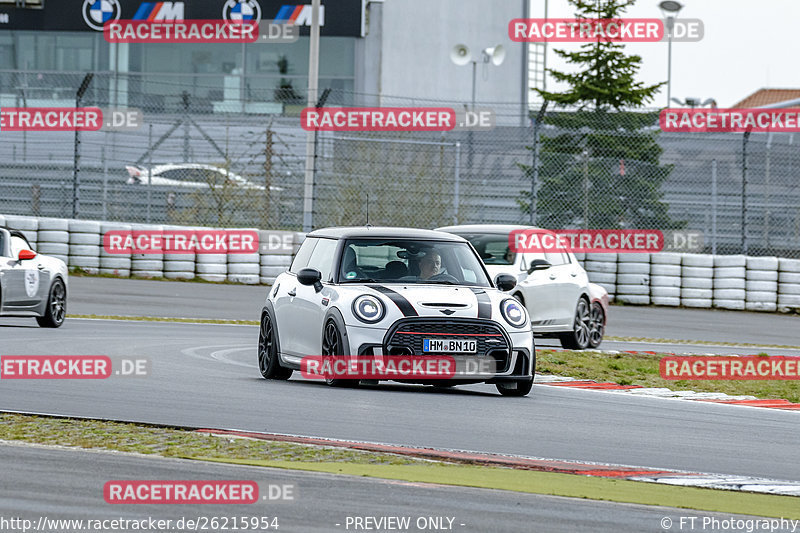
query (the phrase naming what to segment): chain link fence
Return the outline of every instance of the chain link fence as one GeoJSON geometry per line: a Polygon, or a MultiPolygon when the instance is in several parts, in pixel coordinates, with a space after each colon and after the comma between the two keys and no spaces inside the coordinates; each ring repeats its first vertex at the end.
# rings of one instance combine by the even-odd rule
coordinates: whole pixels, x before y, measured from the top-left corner
{"type": "MultiPolygon", "coordinates": [[[[800,257],[800,137],[786,133],[660,133],[654,110],[606,116],[550,109],[535,128],[538,107],[530,113],[518,104],[481,103],[479,107],[495,111],[496,127],[484,131],[412,132],[320,132],[315,136],[313,226],[380,224],[427,228],[458,223],[532,224],[550,228],[604,228],[683,229],[704,232],[707,252],[800,257]]],[[[96,73],[81,106],[136,106],[144,111],[144,123],[136,130],[80,133],[78,182],[74,178],[76,145],[73,132],[0,131],[0,213],[70,218],[76,209],[79,218],[149,223],[302,230],[307,133],[299,126],[304,97],[296,88],[290,98],[272,91],[257,91],[258,80],[248,79],[249,89],[230,94],[206,76],[142,76],[96,73]]],[[[27,73],[0,71],[0,107],[72,107],[84,73],[27,73]]],[[[325,105],[377,105],[378,97],[332,90],[325,105]]],[[[380,97],[383,106],[438,106],[464,110],[464,102],[421,101],[398,97],[380,97]]]]}

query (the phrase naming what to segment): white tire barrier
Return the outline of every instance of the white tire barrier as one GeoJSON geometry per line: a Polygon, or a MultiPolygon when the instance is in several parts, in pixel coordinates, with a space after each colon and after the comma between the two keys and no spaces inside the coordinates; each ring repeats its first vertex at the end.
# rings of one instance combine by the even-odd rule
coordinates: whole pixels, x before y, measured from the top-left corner
{"type": "Polygon", "coordinates": [[[779,258],[779,271],[783,272],[792,273],[800,273],[800,259],[795,259],[779,258]]]}
{"type": "Polygon", "coordinates": [[[227,278],[226,274],[212,274],[198,274],[197,277],[206,281],[213,282],[226,282],[227,278]]]}
{"type": "Polygon", "coordinates": [[[68,221],[69,235],[69,255],[68,264],[70,268],[79,268],[90,274],[95,274],[99,273],[100,263],[100,223],[96,221],[78,220],[72,219],[68,221]]]}
{"type": "Polygon", "coordinates": [[[174,261],[164,260],[163,267],[164,272],[177,273],[189,274],[189,278],[180,278],[183,279],[190,279],[194,277],[195,267],[195,262],[191,260],[185,261],[174,261]]]}
{"type": "Polygon", "coordinates": [[[746,283],[745,278],[715,278],[713,281],[713,289],[745,289],[746,283]]]}
{"type": "Polygon", "coordinates": [[[98,246],[98,247],[102,244],[101,239],[101,235],[98,233],[83,233],[71,232],[69,235],[69,245],[85,245],[98,246]]]}
{"type": "Polygon", "coordinates": [[[70,239],[70,235],[68,231],[56,230],[40,230],[38,233],[38,241],[43,242],[52,243],[69,244],[70,239]]]}
{"type": "Polygon", "coordinates": [[[703,278],[691,277],[689,278],[683,278],[681,282],[683,288],[708,289],[712,289],[714,281],[712,278],[703,278]]]}
{"type": "Polygon", "coordinates": [[[650,264],[650,260],[651,254],[647,253],[620,253],[617,257],[617,263],[622,264],[629,264],[633,263],[644,264],[650,264]]]}
{"type": "Polygon", "coordinates": [[[713,296],[713,289],[701,289],[685,288],[681,287],[681,296],[682,300],[703,299],[708,299],[710,300],[713,296]]]}
{"type": "Polygon", "coordinates": [[[650,275],[650,263],[634,262],[627,262],[623,263],[617,263],[617,274],[641,274],[650,275]]]}
{"type": "Polygon", "coordinates": [[[744,299],[732,299],[734,300],[717,299],[715,298],[713,302],[713,307],[718,308],[732,310],[745,310],[745,303],[744,299]]]}
{"type": "Polygon", "coordinates": [[[730,255],[728,256],[714,256],[714,267],[745,267],[746,265],[747,257],[743,255],[730,255]]]}
{"type": "Polygon", "coordinates": [[[227,273],[227,264],[203,263],[196,263],[196,272],[198,275],[203,274],[220,275],[225,276],[227,273]]]}
{"type": "Polygon", "coordinates": [[[660,296],[662,297],[651,296],[651,302],[653,305],[666,306],[673,306],[675,307],[680,306],[680,297],[668,297],[660,296]]]}
{"type": "MultiPolygon", "coordinates": [[[[258,276],[260,272],[260,265],[257,263],[229,263],[227,266],[227,272],[229,276],[254,275],[258,276]]],[[[232,278],[230,281],[234,281],[232,278]]]]}
{"type": "Polygon", "coordinates": [[[777,311],[777,302],[761,302],[745,301],[745,309],[749,311],[758,311],[773,312],[777,311]]]}
{"type": "Polygon", "coordinates": [[[746,264],[746,287],[745,308],[749,310],[762,311],[777,311],[778,287],[777,283],[779,262],[778,257],[747,257],[746,264]]]}
{"type": "Polygon", "coordinates": [[[653,298],[667,297],[674,298],[679,298],[681,295],[681,291],[680,287],[667,287],[661,286],[655,287],[655,286],[650,288],[650,293],[653,298]]]}
{"type": "Polygon", "coordinates": [[[681,285],[681,278],[677,276],[650,276],[650,285],[654,288],[658,287],[671,288],[679,288],[681,285]]]}
{"type": "MultiPolygon", "coordinates": [[[[131,254],[131,276],[144,278],[163,277],[163,253],[141,253],[141,254],[131,254]]],[[[141,225],[137,224],[131,226],[131,234],[135,244],[139,235],[148,235],[152,232],[159,232],[163,231],[163,226],[141,225]]]]}
{"type": "Polygon", "coordinates": [[[779,295],[800,295],[800,284],[780,284],[780,291],[779,295]]]}
{"type": "Polygon", "coordinates": [[[747,257],[746,266],[748,270],[778,270],[778,257],[747,257]]]}
{"type": "MultiPolygon", "coordinates": [[[[194,279],[195,275],[196,253],[163,253],[163,276],[167,279],[194,279]]],[[[181,226],[164,226],[164,231],[192,231],[193,228],[189,228],[181,226]]]]}
{"type": "Polygon", "coordinates": [[[779,272],[778,281],[782,284],[800,284],[800,273],[792,272],[779,272]]]}
{"type": "Polygon", "coordinates": [[[681,265],[691,267],[714,267],[714,256],[705,254],[683,254],[682,259],[681,265]]]}
{"type": "Polygon", "coordinates": [[[772,292],[777,293],[778,287],[778,281],[752,281],[748,279],[746,282],[746,290],[749,292],[753,291],[758,292],[772,292]]]}
{"type": "MultiPolygon", "coordinates": [[[[613,284],[616,283],[616,274],[612,273],[594,272],[587,272],[588,277],[590,282],[595,283],[609,283],[613,284]]],[[[284,268],[288,270],[288,267],[284,268]]]]}
{"type": "Polygon", "coordinates": [[[714,272],[714,278],[725,278],[744,279],[745,277],[746,271],[745,267],[736,266],[734,267],[715,267],[714,272]]]}
{"type": "Polygon", "coordinates": [[[169,271],[165,270],[163,273],[163,277],[166,279],[171,279],[175,280],[179,279],[184,280],[194,279],[196,276],[194,272],[182,271],[169,271]]]}
{"type": "Polygon", "coordinates": [[[616,295],[619,300],[624,296],[631,295],[641,296],[639,295],[649,296],[650,292],[650,287],[647,285],[635,285],[617,284],[616,289],[616,295]]]}
{"type": "Polygon", "coordinates": [[[131,264],[132,260],[130,253],[110,253],[105,248],[104,237],[108,231],[122,232],[123,246],[127,238],[131,233],[131,226],[127,224],[102,222],[100,226],[100,235],[101,239],[100,252],[100,273],[114,275],[120,277],[130,277],[131,273],[131,264]]]}
{"type": "Polygon", "coordinates": [[[776,282],[779,276],[778,271],[774,270],[773,271],[761,270],[748,270],[746,273],[746,279],[749,281],[765,281],[776,282]]]}
{"type": "Polygon", "coordinates": [[[675,253],[655,253],[651,255],[651,265],[660,264],[665,264],[680,265],[682,259],[681,254],[675,253]]]}
{"type": "Polygon", "coordinates": [[[67,258],[69,254],[69,245],[64,243],[43,242],[36,245],[38,246],[37,250],[39,254],[40,253],[47,255],[64,256],[62,257],[67,258]]]}
{"type": "Polygon", "coordinates": [[[585,260],[586,253],[578,252],[577,253],[573,253],[573,254],[578,262],[583,263],[585,260]]]}
{"type": "Polygon", "coordinates": [[[704,299],[702,298],[685,298],[681,297],[681,305],[685,307],[698,308],[709,308],[712,306],[712,302],[711,298],[704,299]]]}
{"type": "Polygon", "coordinates": [[[38,219],[38,230],[53,231],[69,231],[69,220],[67,219],[42,217],[38,219]]]}
{"type": "Polygon", "coordinates": [[[683,265],[682,267],[681,274],[682,278],[693,278],[712,279],[714,274],[714,269],[711,267],[701,267],[687,266],[683,265]]]}
{"type": "Polygon", "coordinates": [[[742,289],[714,289],[713,294],[714,300],[740,300],[744,303],[746,290],[742,289]]]}
{"type": "Polygon", "coordinates": [[[251,285],[256,285],[260,283],[260,276],[257,274],[235,274],[229,273],[227,276],[227,281],[251,285]]]}
{"type": "Polygon", "coordinates": [[[666,276],[681,277],[681,265],[665,264],[650,264],[650,271],[651,275],[656,276],[666,276]]]}
{"type": "Polygon", "coordinates": [[[617,274],[616,281],[617,285],[624,285],[649,286],[649,282],[650,280],[649,275],[643,274],[617,274]]]}
{"type": "Polygon", "coordinates": [[[51,218],[40,218],[38,221],[37,252],[62,260],[64,263],[69,264],[69,221],[65,219],[51,218]]]}
{"type": "Polygon", "coordinates": [[[584,269],[588,272],[592,272],[607,273],[616,274],[617,270],[617,263],[611,263],[591,261],[587,260],[584,265],[584,269]]]}
{"type": "Polygon", "coordinates": [[[623,295],[617,294],[614,299],[624,303],[638,305],[647,305],[650,303],[650,299],[649,295],[641,295],[627,294],[623,295]]]}

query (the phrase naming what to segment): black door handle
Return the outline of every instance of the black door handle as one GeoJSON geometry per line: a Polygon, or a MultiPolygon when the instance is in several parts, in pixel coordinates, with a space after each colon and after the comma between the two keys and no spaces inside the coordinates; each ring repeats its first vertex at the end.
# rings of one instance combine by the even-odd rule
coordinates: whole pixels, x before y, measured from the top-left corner
{"type": "Polygon", "coordinates": [[[296,296],[296,288],[293,288],[288,294],[289,296],[294,297],[296,296]]]}

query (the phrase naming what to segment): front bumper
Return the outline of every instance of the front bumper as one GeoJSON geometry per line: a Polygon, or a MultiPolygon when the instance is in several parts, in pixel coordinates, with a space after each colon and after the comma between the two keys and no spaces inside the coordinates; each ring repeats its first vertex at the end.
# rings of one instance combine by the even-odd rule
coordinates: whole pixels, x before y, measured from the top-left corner
{"type": "Polygon", "coordinates": [[[457,338],[461,335],[502,335],[502,337],[492,336],[490,340],[502,340],[494,343],[478,342],[478,352],[473,356],[477,359],[491,356],[495,360],[496,370],[492,375],[465,381],[484,381],[492,383],[502,381],[515,381],[532,378],[535,365],[535,350],[532,332],[528,329],[512,331],[508,331],[500,323],[483,319],[451,319],[447,321],[425,318],[405,318],[395,322],[389,329],[357,325],[347,325],[347,333],[352,351],[358,355],[375,356],[388,355],[431,356],[436,354],[422,352],[420,339],[418,343],[414,337],[423,337],[430,333],[443,334],[457,338]],[[401,336],[397,332],[407,332],[401,336]]]}

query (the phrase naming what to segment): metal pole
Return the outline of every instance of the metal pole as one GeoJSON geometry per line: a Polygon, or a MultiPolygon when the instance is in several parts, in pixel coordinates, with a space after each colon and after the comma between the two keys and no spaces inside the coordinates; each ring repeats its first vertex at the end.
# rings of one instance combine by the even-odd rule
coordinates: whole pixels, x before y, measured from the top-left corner
{"type": "Polygon", "coordinates": [[[747,130],[744,134],[743,141],[742,181],[742,189],[741,193],[742,197],[741,202],[742,213],[741,224],[742,231],[741,240],[742,253],[747,255],[747,241],[746,237],[747,227],[747,203],[746,199],[747,189],[747,145],[751,131],[747,130]]]}
{"type": "MultiPolygon", "coordinates": [[[[307,103],[308,107],[314,107],[317,101],[318,82],[319,50],[320,18],[320,0],[312,0],[312,23],[310,33],[308,86],[307,103]]],[[[308,131],[306,137],[306,155],[303,212],[303,232],[310,232],[313,227],[313,198],[316,131],[308,131]]]]}
{"type": "Polygon", "coordinates": [[[717,170],[717,159],[712,159],[712,172],[711,195],[711,227],[712,249],[712,255],[716,254],[717,246],[717,170]]]}
{"type": "Polygon", "coordinates": [[[460,142],[455,142],[455,174],[454,197],[454,223],[456,226],[459,222],[459,205],[460,197],[459,199],[460,191],[460,142]]]}
{"type": "Polygon", "coordinates": [[[545,100],[538,113],[535,119],[534,126],[534,136],[532,171],[530,217],[530,225],[535,227],[536,219],[537,188],[539,171],[538,151],[539,147],[539,128],[547,107],[550,101],[545,100]]]}
{"type": "Polygon", "coordinates": [[[108,169],[106,156],[105,151],[105,146],[101,146],[101,157],[103,169],[103,180],[102,203],[102,219],[107,221],[107,197],[108,175],[108,169]]]}
{"type": "Polygon", "coordinates": [[[152,163],[152,150],[149,149],[152,145],[152,141],[153,123],[149,124],[148,144],[149,155],[148,158],[148,174],[147,195],[147,199],[146,220],[149,224],[151,220],[151,194],[152,196],[151,181],[153,168],[152,163]]]}
{"type": "Polygon", "coordinates": [[[770,180],[770,151],[773,132],[769,132],[766,145],[765,162],[765,203],[764,226],[764,240],[768,249],[770,246],[770,222],[771,212],[770,205],[771,201],[770,180]]]}
{"type": "MultiPolygon", "coordinates": [[[[79,191],[80,183],[79,179],[80,163],[80,130],[76,127],[75,131],[74,148],[73,186],[73,203],[72,218],[78,218],[79,212],[79,191]]],[[[79,108],[83,97],[93,78],[94,73],[87,73],[81,83],[76,93],[76,97],[75,106],[77,114],[79,108]]]]}

